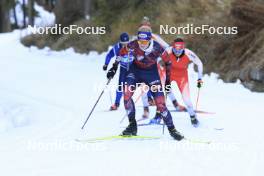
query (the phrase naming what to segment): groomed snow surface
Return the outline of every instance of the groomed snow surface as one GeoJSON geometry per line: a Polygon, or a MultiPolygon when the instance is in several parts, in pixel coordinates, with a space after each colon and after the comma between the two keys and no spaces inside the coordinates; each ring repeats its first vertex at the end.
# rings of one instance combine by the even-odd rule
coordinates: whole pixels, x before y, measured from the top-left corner
{"type": "MultiPolygon", "coordinates": [[[[118,111],[112,112],[107,111],[111,104],[111,96],[114,101],[115,90],[105,92],[84,130],[79,130],[106,82],[105,73],[102,69],[106,52],[100,55],[95,52],[85,55],[77,54],[71,49],[59,52],[51,51],[47,48],[40,50],[33,48],[26,48],[19,43],[20,31],[0,35],[0,150],[0,175],[7,176],[88,176],[99,175],[115,176],[119,175],[136,176],[146,175],[157,176],[223,176],[227,175],[254,176],[262,175],[263,171],[264,156],[263,151],[264,146],[263,141],[264,128],[263,109],[264,93],[253,93],[241,86],[239,82],[233,84],[229,84],[217,79],[217,74],[204,75],[204,85],[200,93],[199,109],[216,113],[214,114],[197,114],[202,126],[198,128],[192,127],[187,113],[171,112],[176,128],[188,138],[201,141],[212,141],[212,144],[196,143],[191,143],[187,141],[178,142],[171,139],[167,131],[162,136],[162,126],[139,127],[138,135],[161,136],[161,140],[136,140],[108,141],[97,143],[79,143],[74,140],[79,139],[116,135],[120,133],[128,123],[126,118],[120,125],[121,120],[125,113],[123,103],[118,111]]],[[[196,73],[190,68],[190,78],[192,98],[194,104],[197,95],[196,80],[196,73]]],[[[143,112],[141,100],[136,103],[138,120],[143,112]]],[[[182,100],[174,84],[173,88],[178,99],[182,100]]],[[[117,75],[111,84],[114,88],[117,81],[117,75]]],[[[155,108],[151,107],[151,117],[155,115],[155,108]]],[[[173,110],[172,104],[168,101],[168,108],[173,110]]]]}

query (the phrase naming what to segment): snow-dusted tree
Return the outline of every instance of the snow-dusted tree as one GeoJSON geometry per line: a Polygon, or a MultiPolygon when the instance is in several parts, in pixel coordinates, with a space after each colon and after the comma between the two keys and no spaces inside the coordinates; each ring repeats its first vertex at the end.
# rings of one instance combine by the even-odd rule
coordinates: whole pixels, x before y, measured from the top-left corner
{"type": "Polygon", "coordinates": [[[25,0],[22,0],[22,4],[23,18],[23,26],[25,29],[26,25],[26,4],[25,0]]]}
{"type": "Polygon", "coordinates": [[[28,0],[28,6],[27,4],[28,10],[28,24],[30,25],[34,25],[34,0],[28,0]]]}
{"type": "Polygon", "coordinates": [[[1,0],[0,3],[0,32],[9,32],[11,29],[11,25],[10,20],[9,11],[12,6],[10,5],[14,2],[13,1],[7,0],[1,0]]]}

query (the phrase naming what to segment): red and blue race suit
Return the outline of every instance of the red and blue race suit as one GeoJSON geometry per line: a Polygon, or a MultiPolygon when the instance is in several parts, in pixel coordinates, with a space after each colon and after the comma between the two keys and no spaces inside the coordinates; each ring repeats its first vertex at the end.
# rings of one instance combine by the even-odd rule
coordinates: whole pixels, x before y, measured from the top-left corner
{"type": "Polygon", "coordinates": [[[164,50],[162,46],[154,40],[150,40],[150,44],[149,48],[144,51],[140,49],[140,48],[136,39],[128,44],[129,51],[133,55],[134,59],[127,74],[126,79],[126,84],[124,90],[124,102],[125,108],[128,113],[129,122],[135,120],[135,106],[132,98],[134,91],[136,88],[136,84],[140,83],[144,83],[150,87],[151,94],[154,98],[156,106],[157,106],[157,110],[161,112],[163,119],[165,123],[169,128],[173,128],[174,126],[171,115],[166,106],[165,101],[164,92],[163,94],[161,82],[157,66],[157,59],[163,54],[164,50]]]}

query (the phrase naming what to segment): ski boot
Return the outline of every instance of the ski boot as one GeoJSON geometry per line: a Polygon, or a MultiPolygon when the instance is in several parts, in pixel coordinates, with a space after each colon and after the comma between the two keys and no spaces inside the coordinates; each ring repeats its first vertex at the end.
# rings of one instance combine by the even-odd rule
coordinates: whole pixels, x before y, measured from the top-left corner
{"type": "Polygon", "coordinates": [[[137,123],[135,119],[131,120],[130,120],[129,124],[125,130],[121,133],[121,136],[136,136],[137,134],[137,123]]]}
{"type": "Polygon", "coordinates": [[[160,112],[158,111],[156,111],[156,114],[154,118],[150,120],[149,124],[160,124],[162,117],[160,112]]]}
{"type": "Polygon", "coordinates": [[[191,116],[190,115],[192,125],[195,127],[198,127],[199,126],[199,122],[195,115],[191,116]]]}
{"type": "Polygon", "coordinates": [[[172,128],[168,128],[170,134],[172,138],[179,141],[185,138],[184,137],[180,132],[179,132],[174,128],[176,127],[170,127],[172,128]]]}
{"type": "Polygon", "coordinates": [[[144,107],[144,112],[142,116],[142,118],[146,119],[149,118],[149,108],[148,107],[144,107]]]}
{"type": "Polygon", "coordinates": [[[113,111],[118,109],[119,105],[120,104],[116,103],[114,104],[110,107],[110,111],[113,111]]]}
{"type": "Polygon", "coordinates": [[[181,112],[182,111],[187,111],[185,107],[181,105],[175,100],[172,101],[174,102],[172,102],[176,110],[177,111],[181,112]]]}

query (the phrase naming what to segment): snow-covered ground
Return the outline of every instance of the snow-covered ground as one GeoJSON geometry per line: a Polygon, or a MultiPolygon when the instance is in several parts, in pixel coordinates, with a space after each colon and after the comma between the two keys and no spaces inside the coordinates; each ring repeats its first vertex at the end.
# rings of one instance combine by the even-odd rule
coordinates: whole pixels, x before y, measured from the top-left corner
{"type": "MultiPolygon", "coordinates": [[[[238,83],[234,84],[227,84],[217,79],[217,75],[204,76],[204,86],[201,91],[199,109],[217,113],[212,115],[198,114],[201,124],[200,128],[193,128],[190,123],[188,114],[172,112],[176,128],[189,138],[199,140],[214,141],[210,144],[192,143],[185,141],[178,142],[171,139],[167,131],[162,136],[162,128],[158,126],[139,127],[139,135],[161,136],[161,140],[135,141],[109,141],[91,144],[84,144],[75,142],[76,138],[88,138],[115,135],[120,133],[127,124],[127,119],[121,124],[119,123],[125,113],[123,107],[114,112],[105,111],[111,106],[110,92],[114,100],[114,91],[106,91],[87,124],[84,130],[79,130],[106,82],[105,74],[102,70],[105,54],[98,55],[95,51],[87,55],[75,54],[71,49],[59,52],[51,51],[47,49],[39,50],[35,48],[25,48],[19,42],[19,32],[0,34],[0,152],[0,175],[9,176],[25,176],[110,175],[134,175],[170,176],[174,175],[217,176],[229,175],[252,176],[261,175],[264,161],[263,118],[264,111],[262,107],[264,99],[264,93],[253,93],[246,89],[238,83]],[[99,88],[94,85],[101,85],[99,88]]],[[[190,68],[190,77],[192,97],[194,103],[197,95],[196,82],[196,73],[190,68]]],[[[137,119],[142,115],[142,108],[140,100],[137,105],[137,119]]],[[[117,75],[110,85],[115,85],[117,81],[117,75]]],[[[154,116],[154,106],[151,110],[151,116],[154,116]]],[[[174,92],[178,92],[174,84],[174,92]]],[[[169,101],[169,108],[173,109],[169,101]]]]}

